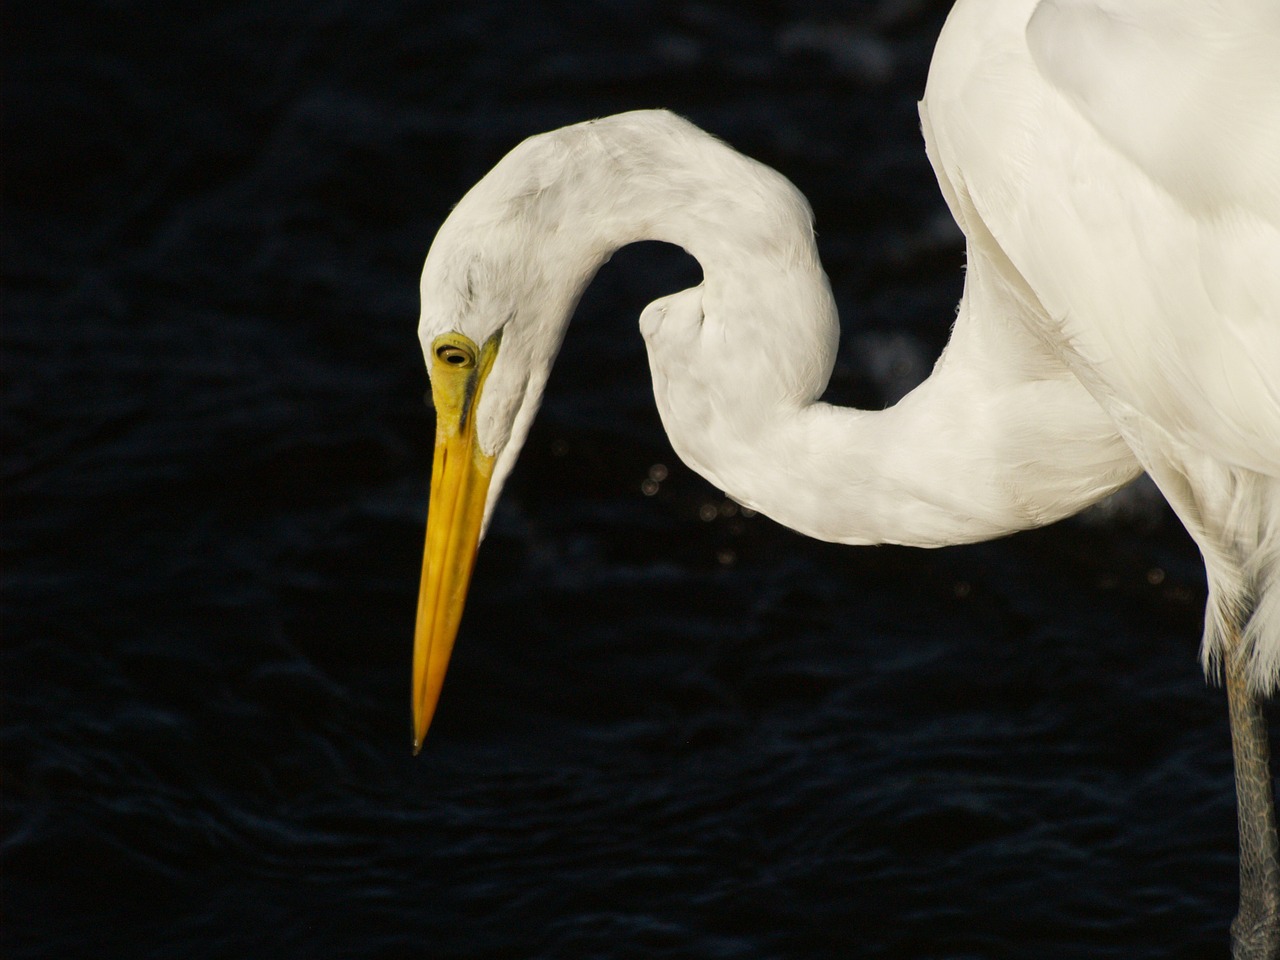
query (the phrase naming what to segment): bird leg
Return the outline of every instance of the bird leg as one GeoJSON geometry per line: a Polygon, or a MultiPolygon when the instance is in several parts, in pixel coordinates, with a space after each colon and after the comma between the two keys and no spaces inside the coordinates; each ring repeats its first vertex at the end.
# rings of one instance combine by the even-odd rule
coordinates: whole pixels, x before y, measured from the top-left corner
{"type": "Polygon", "coordinates": [[[1228,653],[1225,671],[1233,751],[1238,815],[1240,888],[1238,912],[1231,926],[1233,960],[1277,960],[1280,956],[1280,863],[1272,782],[1270,772],[1268,735],[1261,699],[1249,691],[1241,659],[1228,653]]]}

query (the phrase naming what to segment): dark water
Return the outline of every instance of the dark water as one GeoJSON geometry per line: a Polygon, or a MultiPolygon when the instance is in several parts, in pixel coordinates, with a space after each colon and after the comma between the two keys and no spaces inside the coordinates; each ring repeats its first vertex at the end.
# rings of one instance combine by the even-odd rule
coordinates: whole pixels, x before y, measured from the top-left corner
{"type": "Polygon", "coordinates": [[[524,134],[626,108],[668,105],[788,174],[812,199],[846,334],[831,397],[875,407],[927,373],[959,296],[961,250],[925,161],[913,109],[946,5],[938,2],[333,2],[9,4],[4,31],[3,907],[0,948],[6,958],[847,958],[1224,957],[1235,886],[1233,798],[1223,695],[1205,686],[1195,658],[1204,588],[1194,549],[1148,490],[1087,518],[989,545],[933,552],[834,547],[807,541],[760,518],[743,518],[672,456],[652,405],[636,318],[646,301],[696,281],[696,266],[657,244],[624,251],[604,270],[581,308],[526,454],[480,559],[471,607],[428,749],[409,757],[408,668],[432,430],[415,327],[419,261],[450,204],[524,134]],[[657,463],[670,471],[652,497],[641,486],[657,463]]]}

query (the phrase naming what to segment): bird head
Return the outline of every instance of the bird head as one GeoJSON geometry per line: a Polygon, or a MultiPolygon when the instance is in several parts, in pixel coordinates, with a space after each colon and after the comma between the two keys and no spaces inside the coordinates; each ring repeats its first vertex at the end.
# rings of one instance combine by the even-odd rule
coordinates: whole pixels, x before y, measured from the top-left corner
{"type": "Polygon", "coordinates": [[[526,439],[573,308],[606,252],[597,257],[567,248],[577,237],[548,227],[562,153],[555,139],[544,135],[525,141],[472,189],[442,224],[424,264],[420,288],[422,305],[419,333],[437,419],[423,568],[416,622],[413,675],[413,743],[417,753],[434,713],[459,625],[478,548],[502,488],[526,439]],[[580,275],[566,274],[565,263],[582,263],[580,275]]]}
{"type": "Polygon", "coordinates": [[[681,245],[708,270],[705,285],[657,302],[642,320],[660,411],[677,452],[701,474],[726,490],[749,490],[761,426],[750,414],[769,410],[769,399],[791,403],[814,397],[831,372],[838,329],[833,302],[813,244],[811,211],[799,192],[784,178],[666,111],[640,111],[574,125],[532,137],[517,146],[468,192],[442,224],[422,273],[419,336],[430,375],[437,425],[424,562],[415,638],[413,707],[415,751],[420,746],[438,699],[460,621],[478,546],[503,484],[523,446],[574,307],[599,266],[619,247],[638,240],[656,239],[681,245]],[[791,348],[776,354],[759,348],[787,329],[791,348]],[[795,315],[817,318],[802,328],[786,320],[795,315]]]}

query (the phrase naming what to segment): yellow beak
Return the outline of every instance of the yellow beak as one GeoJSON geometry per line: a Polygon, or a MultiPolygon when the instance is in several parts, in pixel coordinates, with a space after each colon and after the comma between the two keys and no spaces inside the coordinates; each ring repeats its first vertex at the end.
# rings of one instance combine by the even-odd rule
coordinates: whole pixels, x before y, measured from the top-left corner
{"type": "Polygon", "coordinates": [[[494,459],[482,451],[477,440],[475,417],[484,383],[498,351],[500,333],[493,336],[479,349],[466,337],[453,333],[440,336],[432,345],[431,380],[437,423],[425,546],[415,634],[412,697],[414,754],[418,754],[437,706],[447,667],[461,620],[477,551],[494,459]]]}

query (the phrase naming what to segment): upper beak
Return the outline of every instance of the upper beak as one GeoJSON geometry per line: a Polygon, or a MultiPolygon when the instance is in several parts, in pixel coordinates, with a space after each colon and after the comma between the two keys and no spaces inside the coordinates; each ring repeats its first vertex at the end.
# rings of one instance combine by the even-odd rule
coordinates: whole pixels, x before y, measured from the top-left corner
{"type": "Polygon", "coordinates": [[[500,332],[478,349],[469,339],[457,334],[444,334],[433,343],[431,383],[437,423],[424,556],[415,633],[412,698],[414,754],[418,754],[436,708],[461,619],[479,542],[494,458],[482,451],[477,440],[475,416],[487,374],[491,368],[500,342],[500,332]]]}

